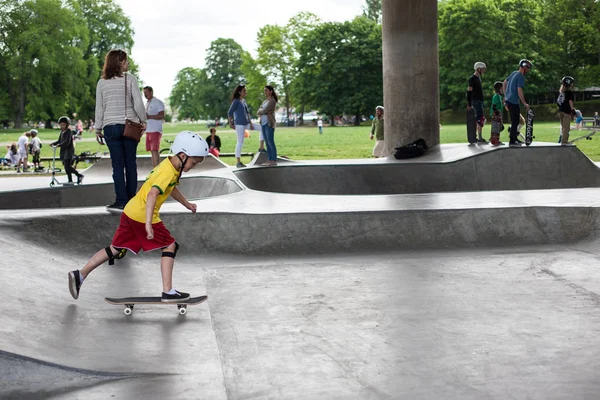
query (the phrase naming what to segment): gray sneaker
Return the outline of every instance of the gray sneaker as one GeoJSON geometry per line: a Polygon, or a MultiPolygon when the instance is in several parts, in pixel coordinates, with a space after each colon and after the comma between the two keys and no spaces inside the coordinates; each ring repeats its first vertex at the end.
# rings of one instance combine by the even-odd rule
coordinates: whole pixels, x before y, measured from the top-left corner
{"type": "Polygon", "coordinates": [[[246,167],[246,165],[240,162],[239,161],[236,165],[237,168],[242,168],[246,167]]]}

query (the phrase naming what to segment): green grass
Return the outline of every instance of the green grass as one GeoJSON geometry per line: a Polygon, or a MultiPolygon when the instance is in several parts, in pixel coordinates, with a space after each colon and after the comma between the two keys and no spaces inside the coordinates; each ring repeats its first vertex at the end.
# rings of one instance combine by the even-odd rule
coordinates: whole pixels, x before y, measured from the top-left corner
{"type": "MultiPolygon", "coordinates": [[[[275,132],[275,137],[279,155],[286,156],[296,160],[309,159],[333,159],[366,158],[370,157],[374,142],[368,139],[370,128],[366,126],[354,127],[336,127],[332,128],[325,126],[323,135],[319,135],[317,127],[278,127],[275,132]]],[[[559,122],[541,122],[535,124],[534,130],[537,141],[556,143],[559,135],[559,122]]],[[[466,127],[461,124],[443,126],[440,133],[441,143],[466,143],[466,127]]],[[[172,140],[177,133],[183,130],[190,130],[201,133],[205,138],[209,131],[205,126],[189,124],[172,124],[166,123],[164,127],[164,138],[172,140]]],[[[94,135],[87,132],[82,135],[85,140],[76,142],[76,153],[86,151],[103,153],[108,151],[107,146],[102,146],[93,141],[94,135]]],[[[216,133],[221,137],[222,145],[221,151],[225,153],[233,153],[235,149],[236,137],[234,131],[228,128],[219,128],[216,133]]],[[[577,142],[577,146],[594,161],[600,161],[600,140],[583,140],[577,142]]],[[[24,130],[6,130],[0,132],[0,143],[16,142],[24,130]]],[[[256,152],[258,148],[258,133],[253,131],[251,138],[245,139],[243,152],[256,152]]],[[[39,135],[43,142],[56,140],[59,134],[58,130],[40,130],[39,135]]],[[[42,149],[42,157],[52,157],[52,148],[45,143],[42,149]]],[[[138,154],[149,154],[145,150],[144,138],[138,149],[138,154]]],[[[223,161],[230,164],[235,164],[235,157],[223,157],[223,161]]],[[[577,137],[586,131],[572,131],[571,138],[577,137]]],[[[489,139],[489,126],[485,126],[484,131],[484,138],[489,139]]],[[[508,139],[506,131],[500,136],[505,143],[508,139]]],[[[250,161],[248,157],[242,161],[250,161]]]]}

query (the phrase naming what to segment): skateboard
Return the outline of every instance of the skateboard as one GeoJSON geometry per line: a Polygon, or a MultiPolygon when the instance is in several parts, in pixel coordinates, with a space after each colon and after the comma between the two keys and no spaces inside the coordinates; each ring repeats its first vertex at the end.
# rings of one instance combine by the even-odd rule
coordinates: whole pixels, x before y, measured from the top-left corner
{"type": "Polygon", "coordinates": [[[473,144],[477,143],[477,129],[476,114],[475,109],[472,108],[470,111],[467,111],[467,137],[469,144],[473,144]]]}
{"type": "Polygon", "coordinates": [[[533,124],[535,115],[533,111],[534,110],[530,108],[527,114],[526,121],[526,127],[525,142],[526,146],[529,146],[532,142],[535,137],[534,135],[533,137],[533,124]]]}
{"type": "Polygon", "coordinates": [[[117,209],[109,208],[107,206],[106,211],[113,215],[117,215],[119,216],[124,213],[122,212],[125,210],[121,209],[117,209]]]}
{"type": "Polygon", "coordinates": [[[198,297],[190,297],[189,299],[179,302],[162,302],[160,297],[136,297],[114,298],[105,297],[105,301],[110,304],[117,305],[124,305],[125,307],[123,311],[125,315],[131,315],[136,304],[163,305],[177,305],[178,311],[180,315],[185,315],[187,312],[187,305],[191,306],[201,304],[207,300],[207,296],[200,296],[198,297]]]}
{"type": "MultiPolygon", "coordinates": [[[[573,144],[573,143],[583,139],[590,140],[592,140],[592,136],[593,136],[599,131],[596,129],[585,128],[591,130],[591,132],[583,136],[578,137],[569,141],[568,140],[568,144],[573,144]]],[[[560,139],[559,137],[559,141],[560,143],[560,139]]]]}

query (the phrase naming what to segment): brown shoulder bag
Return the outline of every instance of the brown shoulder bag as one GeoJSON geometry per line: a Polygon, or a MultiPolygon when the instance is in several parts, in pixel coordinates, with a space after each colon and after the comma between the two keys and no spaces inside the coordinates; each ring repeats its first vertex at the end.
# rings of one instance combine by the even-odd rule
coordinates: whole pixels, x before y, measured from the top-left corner
{"type": "Polygon", "coordinates": [[[145,130],[144,126],[140,123],[135,122],[127,118],[127,112],[128,90],[127,77],[127,73],[125,73],[125,118],[126,116],[125,124],[125,128],[123,136],[136,141],[136,142],[140,142],[142,136],[145,130]]]}

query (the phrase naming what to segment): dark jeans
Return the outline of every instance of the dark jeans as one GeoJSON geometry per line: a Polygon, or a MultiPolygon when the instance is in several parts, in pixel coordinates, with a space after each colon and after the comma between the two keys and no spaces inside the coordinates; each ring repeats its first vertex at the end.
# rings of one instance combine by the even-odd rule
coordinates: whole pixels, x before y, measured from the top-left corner
{"type": "Polygon", "coordinates": [[[507,102],[506,103],[509,110],[510,119],[511,121],[511,125],[509,133],[509,140],[511,143],[518,141],[518,126],[520,122],[520,107],[518,104],[514,104],[507,102]]]}
{"type": "Polygon", "coordinates": [[[277,151],[274,139],[274,134],[275,128],[271,128],[268,124],[266,125],[261,125],[264,141],[265,139],[266,148],[268,156],[269,161],[277,161],[277,151]]]}
{"type": "Polygon", "coordinates": [[[63,162],[64,169],[66,173],[68,178],[68,182],[72,182],[72,174],[77,175],[75,176],[80,177],[81,175],[73,166],[73,159],[63,159],[62,164],[63,162]]]}
{"type": "Polygon", "coordinates": [[[135,195],[137,188],[137,170],[136,155],[138,143],[134,140],[123,137],[125,125],[120,124],[106,126],[103,128],[105,141],[109,149],[113,171],[113,178],[116,197],[115,204],[124,206],[135,195]]]}

